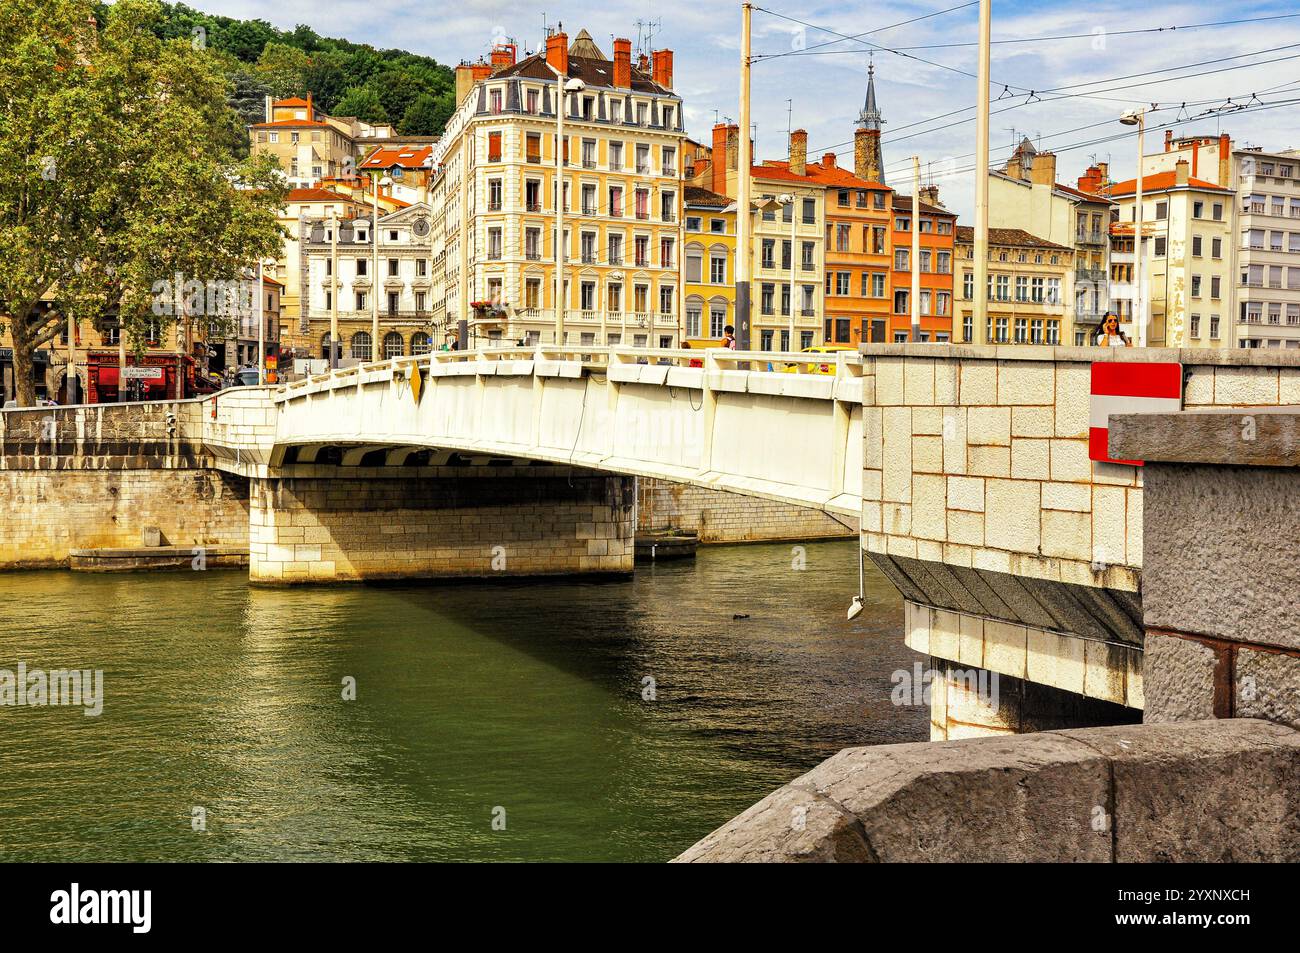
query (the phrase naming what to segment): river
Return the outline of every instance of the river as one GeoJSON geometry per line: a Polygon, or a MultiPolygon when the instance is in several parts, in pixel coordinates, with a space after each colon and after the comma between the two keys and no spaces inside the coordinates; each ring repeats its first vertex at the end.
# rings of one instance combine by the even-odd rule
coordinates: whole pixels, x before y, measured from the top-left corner
{"type": "Polygon", "coordinates": [[[273,590],[249,588],[244,570],[115,575],[32,572],[0,574],[0,670],[98,669],[103,671],[103,712],[95,718],[74,707],[0,707],[0,861],[472,860],[667,860],[777,787],[846,746],[926,740],[928,711],[890,703],[891,674],[921,658],[901,645],[901,599],[886,580],[868,569],[867,610],[851,623],[843,615],[857,584],[852,542],[705,547],[694,561],[639,565],[633,579],[451,582],[273,590]],[[355,680],[355,700],[345,699],[345,680],[355,680]]]}

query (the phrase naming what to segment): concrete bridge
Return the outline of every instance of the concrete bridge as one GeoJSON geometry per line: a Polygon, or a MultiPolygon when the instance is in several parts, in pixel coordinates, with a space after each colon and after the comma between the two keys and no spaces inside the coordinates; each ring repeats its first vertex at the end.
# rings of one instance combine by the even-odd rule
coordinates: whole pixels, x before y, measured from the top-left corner
{"type": "MultiPolygon", "coordinates": [[[[148,482],[163,472],[169,497],[193,504],[180,535],[215,542],[243,518],[254,583],[279,584],[398,577],[631,571],[637,477],[723,491],[860,520],[862,551],[903,593],[906,643],[933,660],[932,737],[937,740],[1121,724],[1250,714],[1300,726],[1300,644],[1295,640],[1300,531],[1279,537],[1268,525],[1296,526],[1289,405],[1300,405],[1300,356],[1288,352],[871,345],[810,369],[806,355],[586,348],[437,353],[357,367],[274,389],[243,389],[192,402],[5,412],[0,429],[0,473],[20,499],[58,496],[52,482],[112,471],[129,478],[144,511],[162,511],[148,482]],[[1114,419],[1125,457],[1148,460],[1146,468],[1091,461],[1088,454],[1090,369],[1098,362],[1179,362],[1184,369],[1183,411],[1158,431],[1114,419]],[[1270,451],[1236,442],[1199,462],[1187,420],[1208,417],[1222,439],[1249,418],[1270,451]],[[1216,623],[1213,605],[1171,581],[1182,578],[1234,592],[1231,629],[1216,623]],[[1261,586],[1225,553],[1246,561],[1269,549],[1270,584],[1261,586]],[[1232,547],[1200,546],[1195,532],[1202,515],[1232,547]],[[997,673],[1003,687],[996,701],[977,691],[979,673],[997,673]],[[1247,698],[1234,680],[1239,668],[1266,691],[1247,698]],[[1151,553],[1160,554],[1160,584],[1142,578],[1151,553]]],[[[75,505],[10,528],[15,547],[42,531],[76,538],[75,505]]]]}

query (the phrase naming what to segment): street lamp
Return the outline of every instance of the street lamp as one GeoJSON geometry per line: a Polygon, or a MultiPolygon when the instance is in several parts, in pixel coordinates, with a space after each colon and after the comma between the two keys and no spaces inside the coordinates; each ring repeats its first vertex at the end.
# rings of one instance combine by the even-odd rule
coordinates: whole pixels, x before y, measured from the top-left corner
{"type": "Polygon", "coordinates": [[[378,220],[379,216],[378,203],[380,186],[389,187],[393,184],[392,178],[386,175],[381,176],[381,170],[377,170],[372,177],[373,179],[371,238],[372,250],[372,272],[371,276],[372,294],[372,361],[377,360],[379,352],[379,280],[378,251],[379,235],[378,220]]]}
{"type": "Polygon", "coordinates": [[[1134,263],[1134,279],[1133,302],[1134,319],[1137,324],[1137,346],[1147,346],[1147,321],[1144,288],[1143,211],[1143,168],[1145,117],[1145,108],[1125,111],[1120,121],[1124,126],[1137,126],[1137,164],[1135,184],[1134,263]]]}
{"type": "Polygon", "coordinates": [[[585,89],[585,82],[578,78],[569,79],[566,74],[547,61],[547,65],[557,77],[556,131],[555,157],[556,175],[556,236],[555,240],[556,254],[555,272],[556,276],[555,300],[556,304],[555,343],[557,347],[564,346],[565,298],[564,266],[567,253],[564,236],[564,185],[565,145],[564,121],[566,93],[576,93],[585,89]]]}

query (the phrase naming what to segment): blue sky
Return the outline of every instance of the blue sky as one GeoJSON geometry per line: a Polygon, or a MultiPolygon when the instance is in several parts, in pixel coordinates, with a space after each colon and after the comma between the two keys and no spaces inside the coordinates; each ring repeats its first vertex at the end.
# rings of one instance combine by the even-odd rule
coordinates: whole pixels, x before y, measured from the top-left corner
{"type": "MultiPolygon", "coordinates": [[[[1232,102],[1300,100],[1300,16],[1208,28],[1123,35],[1124,31],[1300,13],[1294,3],[1119,3],[1018,3],[994,0],[991,78],[1010,87],[990,120],[995,165],[1008,154],[1014,136],[1025,134],[1058,153],[1059,179],[1071,183],[1094,158],[1109,162],[1116,178],[1132,177],[1137,143],[1116,118],[1129,106],[1159,104],[1148,124],[1173,123],[1176,134],[1229,132],[1240,143],[1275,148],[1300,147],[1300,103],[1232,115],[1200,113],[1232,102]],[[1113,78],[1237,56],[1206,66],[1129,79],[1113,78]],[[1080,89],[1033,97],[1028,93],[1099,82],[1080,89]],[[1076,33],[1076,38],[1025,43],[1025,40],[1076,33]]],[[[977,38],[977,9],[974,5],[885,30],[893,24],[961,5],[965,0],[803,3],[771,0],[753,16],[755,54],[768,54],[753,67],[753,110],[759,158],[786,157],[787,99],[792,99],[793,126],[808,129],[810,158],[834,150],[850,165],[853,125],[865,91],[869,44],[888,49],[874,51],[878,99],[886,121],[883,142],[887,181],[904,192],[911,189],[911,155],[920,154],[924,174],[935,178],[943,201],[969,221],[973,200],[974,113],[971,108],[936,122],[921,121],[975,104],[976,91],[974,46],[934,46],[973,43],[977,38]],[[818,45],[874,30],[860,41],[818,45]]],[[[654,45],[675,50],[675,90],[685,98],[689,134],[707,138],[715,116],[737,116],[740,5],[734,2],[587,0],[527,7],[516,0],[472,0],[460,7],[454,20],[426,2],[395,0],[372,6],[326,0],[189,0],[208,12],[265,20],[284,29],[304,22],[321,34],[425,53],[449,64],[487,52],[494,37],[511,36],[528,50],[539,47],[545,23],[562,22],[571,37],[585,27],[608,56],[611,35],[637,37],[637,21],[657,20],[654,45]]],[[[1157,150],[1164,132],[1148,131],[1148,151],[1157,150]]]]}

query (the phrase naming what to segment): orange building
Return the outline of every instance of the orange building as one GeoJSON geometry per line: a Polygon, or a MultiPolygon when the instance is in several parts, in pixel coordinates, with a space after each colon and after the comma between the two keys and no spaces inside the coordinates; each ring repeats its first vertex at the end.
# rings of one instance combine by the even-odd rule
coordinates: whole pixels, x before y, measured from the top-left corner
{"type": "Polygon", "coordinates": [[[856,344],[865,341],[885,341],[891,310],[889,286],[890,264],[891,189],[883,184],[865,179],[837,166],[834,153],[826,153],[820,162],[807,165],[808,176],[826,187],[825,293],[824,302],[824,339],[826,343],[856,344]]]}
{"type": "Polygon", "coordinates": [[[893,256],[890,287],[891,310],[888,339],[893,343],[910,340],[912,268],[919,267],[921,341],[948,342],[953,339],[953,264],[957,215],[938,204],[936,186],[921,188],[920,217],[920,262],[911,262],[913,215],[913,198],[909,196],[894,194],[891,205],[891,243],[893,256]]]}

